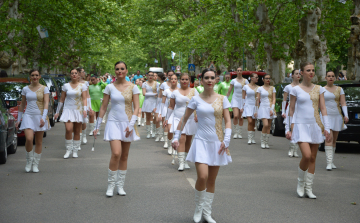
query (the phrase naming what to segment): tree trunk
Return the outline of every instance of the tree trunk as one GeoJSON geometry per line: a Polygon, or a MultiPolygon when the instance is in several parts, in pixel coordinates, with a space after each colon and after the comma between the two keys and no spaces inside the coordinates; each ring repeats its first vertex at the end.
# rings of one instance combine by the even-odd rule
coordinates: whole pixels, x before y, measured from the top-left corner
{"type": "Polygon", "coordinates": [[[355,8],[354,13],[351,17],[351,27],[350,42],[352,45],[352,55],[351,55],[355,64],[354,68],[354,72],[355,80],[360,80],[360,0],[354,0],[354,4],[355,8]]]}
{"type": "Polygon", "coordinates": [[[322,41],[320,41],[319,52],[320,52],[322,56],[317,59],[316,62],[316,74],[318,81],[325,81],[326,71],[327,63],[330,62],[330,59],[328,55],[326,55],[327,46],[325,37],[322,34],[322,41]]]}
{"type": "Polygon", "coordinates": [[[258,39],[256,39],[256,40],[250,43],[249,45],[251,49],[249,50],[250,49],[245,50],[246,58],[247,62],[246,65],[247,67],[245,68],[249,71],[256,71],[256,66],[255,55],[257,51],[258,45],[258,39]]]}
{"type": "Polygon", "coordinates": [[[348,80],[355,80],[355,73],[354,75],[355,66],[353,54],[353,46],[350,46],[348,50],[348,57],[347,68],[346,75],[348,80]]]}

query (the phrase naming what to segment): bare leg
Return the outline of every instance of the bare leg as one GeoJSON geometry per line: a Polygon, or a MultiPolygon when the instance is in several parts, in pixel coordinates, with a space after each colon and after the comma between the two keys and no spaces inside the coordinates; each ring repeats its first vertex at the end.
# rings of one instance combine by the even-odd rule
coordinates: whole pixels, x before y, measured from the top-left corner
{"type": "Polygon", "coordinates": [[[42,153],[42,144],[44,132],[42,131],[40,132],[35,132],[35,153],[40,154],[42,153]]]}
{"type": "Polygon", "coordinates": [[[188,153],[190,149],[191,145],[192,139],[193,136],[191,135],[187,135],[186,138],[185,148],[185,152],[188,153]]]}
{"type": "Polygon", "coordinates": [[[65,138],[67,140],[72,140],[73,138],[72,134],[73,132],[74,127],[74,123],[73,123],[69,121],[70,122],[65,123],[65,131],[66,129],[65,138]]]}
{"type": "Polygon", "coordinates": [[[268,119],[268,125],[267,130],[267,134],[271,134],[270,133],[272,121],[272,119],[268,119]]]}
{"type": "Polygon", "coordinates": [[[308,170],[308,172],[314,174],[315,170],[315,164],[318,148],[319,145],[317,144],[312,144],[300,142],[298,143],[302,154],[302,159],[301,159],[299,167],[304,171],[308,170]]]}
{"type": "Polygon", "coordinates": [[[110,141],[111,152],[111,156],[109,164],[109,169],[112,171],[117,171],[119,167],[119,165],[122,149],[122,145],[120,140],[112,140],[114,141],[110,141]]]}
{"type": "Polygon", "coordinates": [[[234,107],[233,110],[234,115],[233,122],[234,126],[238,125],[239,119],[239,115],[240,113],[238,108],[236,107],[234,107]]]}
{"type": "Polygon", "coordinates": [[[267,134],[269,128],[269,124],[268,119],[262,119],[263,128],[262,129],[262,133],[267,134]]]}
{"type": "Polygon", "coordinates": [[[146,113],[146,125],[150,125],[151,120],[152,122],[152,117],[151,113],[147,112],[146,113]]]}
{"type": "Polygon", "coordinates": [[[208,177],[206,185],[206,191],[210,193],[214,193],[215,189],[215,184],[216,178],[218,174],[219,168],[221,167],[217,166],[208,166],[208,177]]]}
{"type": "Polygon", "coordinates": [[[179,152],[185,152],[186,136],[185,134],[181,134],[181,136],[179,140],[179,146],[177,150],[179,152]]]}
{"type": "Polygon", "coordinates": [[[255,121],[256,120],[252,119],[252,117],[247,117],[248,123],[248,131],[254,131],[255,125],[255,121]]]}
{"type": "Polygon", "coordinates": [[[207,164],[199,163],[195,163],[195,165],[197,173],[197,178],[195,186],[195,189],[198,191],[204,191],[206,189],[206,185],[208,178],[208,166],[207,164]]]}
{"type": "Polygon", "coordinates": [[[73,127],[74,135],[73,139],[76,140],[80,140],[80,133],[82,129],[81,129],[83,125],[81,124],[83,123],[73,123],[73,127]]]}
{"type": "Polygon", "coordinates": [[[27,152],[28,152],[32,151],[33,147],[34,133],[35,132],[31,129],[25,129],[24,131],[26,140],[25,144],[25,148],[27,152]]]}
{"type": "Polygon", "coordinates": [[[118,169],[121,170],[127,170],[127,163],[128,159],[129,151],[130,148],[131,142],[121,142],[121,146],[122,150],[121,151],[121,155],[119,163],[119,165],[118,169]]]}

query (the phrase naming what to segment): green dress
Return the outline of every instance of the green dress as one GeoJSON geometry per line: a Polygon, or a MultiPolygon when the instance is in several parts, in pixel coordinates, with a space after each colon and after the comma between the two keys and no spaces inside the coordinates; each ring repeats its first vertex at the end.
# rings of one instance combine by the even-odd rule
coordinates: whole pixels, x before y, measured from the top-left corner
{"type": "Polygon", "coordinates": [[[144,96],[142,92],[142,88],[138,85],[136,86],[138,87],[140,92],[139,97],[139,101],[140,107],[141,109],[144,101],[144,96]]]}
{"type": "Polygon", "coordinates": [[[215,84],[214,88],[213,88],[216,93],[218,93],[219,85],[223,82],[217,82],[219,83],[215,84]]]}
{"type": "Polygon", "coordinates": [[[89,85],[89,92],[91,100],[91,109],[96,112],[99,112],[100,110],[101,100],[103,97],[103,92],[107,84],[101,81],[94,85],[89,85]]]}
{"type": "Polygon", "coordinates": [[[196,91],[197,90],[199,94],[203,92],[204,91],[204,87],[200,85],[201,86],[196,87],[196,91]]]}
{"type": "MultiPolygon", "coordinates": [[[[230,87],[231,80],[228,82],[225,81],[220,83],[218,89],[218,93],[222,95],[226,96],[228,91],[230,87]]],[[[233,89],[232,91],[228,98],[229,102],[231,103],[233,93],[233,89]]],[[[232,108],[229,108],[229,111],[232,111],[232,108]]]]}

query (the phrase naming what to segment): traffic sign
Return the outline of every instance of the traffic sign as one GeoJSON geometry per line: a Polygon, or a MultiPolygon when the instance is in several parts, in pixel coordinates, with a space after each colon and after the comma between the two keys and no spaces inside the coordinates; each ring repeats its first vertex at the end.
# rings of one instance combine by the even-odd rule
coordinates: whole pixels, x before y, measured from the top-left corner
{"type": "Polygon", "coordinates": [[[188,64],[188,71],[192,71],[195,72],[195,65],[193,64],[188,64]]]}
{"type": "Polygon", "coordinates": [[[179,71],[181,70],[181,67],[180,66],[176,66],[176,70],[179,71]]]}
{"type": "Polygon", "coordinates": [[[177,68],[175,66],[171,66],[171,70],[175,71],[174,70],[177,68]]]}

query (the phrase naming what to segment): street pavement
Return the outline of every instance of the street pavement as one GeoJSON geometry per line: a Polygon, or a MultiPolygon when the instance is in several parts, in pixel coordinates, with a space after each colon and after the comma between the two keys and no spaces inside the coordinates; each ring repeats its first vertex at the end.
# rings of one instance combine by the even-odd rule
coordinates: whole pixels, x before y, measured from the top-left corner
{"type": "MultiPolygon", "coordinates": [[[[24,169],[26,163],[24,146],[19,146],[17,153],[9,156],[6,164],[0,166],[0,223],[15,222],[101,222],[148,223],[167,222],[176,223],[191,222],[195,206],[193,185],[196,179],[195,165],[190,163],[191,169],[181,172],[177,171],[177,165],[171,165],[172,159],[162,147],[163,143],[157,143],[152,139],[146,139],[145,127],[139,127],[142,140],[132,143],[128,163],[128,169],[125,185],[126,196],[115,195],[110,198],[106,197],[108,164],[110,157],[109,143],[102,140],[103,134],[96,140],[95,151],[91,151],[93,138],[88,136],[88,145],[83,145],[78,158],[62,159],[65,152],[64,141],[65,129],[63,123],[56,123],[43,141],[43,152],[39,167],[41,173],[26,173],[24,169]]],[[[324,152],[318,152],[313,190],[318,199],[298,198],[296,193],[297,177],[297,169],[300,159],[287,157],[289,141],[282,137],[270,137],[270,149],[260,149],[260,132],[256,132],[257,145],[247,145],[247,132],[243,131],[243,139],[231,140],[230,147],[233,163],[221,168],[216,183],[216,189],[213,207],[213,217],[219,223],[258,222],[360,222],[360,153],[359,144],[340,144],[333,160],[338,169],[331,171],[325,171],[326,162],[324,152]]]]}

